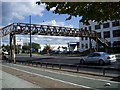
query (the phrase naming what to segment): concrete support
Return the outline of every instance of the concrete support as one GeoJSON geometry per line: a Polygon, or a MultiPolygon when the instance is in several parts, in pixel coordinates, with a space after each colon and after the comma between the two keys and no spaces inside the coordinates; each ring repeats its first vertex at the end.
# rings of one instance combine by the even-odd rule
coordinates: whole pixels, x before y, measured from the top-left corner
{"type": "Polygon", "coordinates": [[[13,36],[11,32],[10,34],[10,53],[9,62],[12,62],[12,56],[13,58],[12,49],[12,38],[13,36]]]}
{"type": "Polygon", "coordinates": [[[14,43],[13,48],[13,63],[16,63],[15,55],[16,43],[16,35],[14,33],[13,38],[13,45],[14,43]]]}
{"type": "Polygon", "coordinates": [[[91,38],[89,38],[90,45],[89,43],[90,47],[90,54],[92,51],[92,47],[91,38]]]}
{"type": "Polygon", "coordinates": [[[15,52],[16,40],[15,34],[10,33],[10,55],[9,62],[16,63],[15,56],[15,52]],[[13,47],[12,44],[12,39],[13,41],[13,47]]]}
{"type": "Polygon", "coordinates": [[[98,43],[98,39],[96,37],[96,53],[98,50],[98,46],[99,48],[98,43]]]}

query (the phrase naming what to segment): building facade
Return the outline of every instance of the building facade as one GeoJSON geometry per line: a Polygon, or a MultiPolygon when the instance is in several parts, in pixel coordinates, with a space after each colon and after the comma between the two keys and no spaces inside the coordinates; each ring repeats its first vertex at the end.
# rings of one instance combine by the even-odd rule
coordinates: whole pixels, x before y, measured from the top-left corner
{"type": "MultiPolygon", "coordinates": [[[[95,22],[90,22],[89,21],[90,25],[83,25],[81,22],[79,25],[80,30],[82,28],[86,30],[95,30],[100,38],[105,38],[108,42],[110,47],[120,47],[120,20],[115,20],[117,21],[113,20],[115,21],[109,21],[105,22],[102,24],[98,24],[95,22]]],[[[86,37],[80,37],[79,41],[80,45],[80,50],[81,52],[90,48],[90,39],[86,37]]],[[[96,43],[93,39],[92,41],[92,48],[95,48],[96,47],[96,43]]]]}

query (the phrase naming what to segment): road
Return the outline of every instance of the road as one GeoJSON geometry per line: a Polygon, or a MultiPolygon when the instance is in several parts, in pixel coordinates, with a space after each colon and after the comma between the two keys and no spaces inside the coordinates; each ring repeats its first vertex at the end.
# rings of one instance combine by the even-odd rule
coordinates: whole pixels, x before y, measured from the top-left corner
{"type": "MultiPolygon", "coordinates": [[[[18,56],[17,55],[16,60],[20,61],[25,60],[31,60],[37,62],[42,62],[46,63],[44,62],[51,63],[55,63],[64,64],[68,64],[79,65],[79,60],[80,62],[79,57],[67,57],[63,56],[65,57],[62,57],[58,56],[60,57],[56,56],[48,56],[34,55],[33,57],[25,56],[18,56]]],[[[81,72],[82,72],[90,74],[94,74],[94,73],[98,75],[103,75],[103,70],[101,69],[85,68],[80,68],[81,72]]],[[[103,67],[119,68],[120,64],[120,62],[118,61],[114,63],[115,64],[103,66],[93,65],[88,65],[91,66],[104,68],[103,67]]],[[[120,72],[119,71],[111,70],[106,70],[106,75],[111,76],[117,76],[115,75],[119,76],[120,72]]],[[[70,68],[72,67],[63,67],[62,65],[62,68],[66,68],[70,70],[76,70],[76,68],[74,67],[70,68]]]]}
{"type": "MultiPolygon", "coordinates": [[[[46,62],[55,63],[59,63],[72,64],[79,64],[80,62],[80,57],[68,57],[62,56],[64,57],[60,56],[47,56],[37,55],[33,55],[33,57],[25,56],[20,56],[19,54],[16,58],[16,60],[36,60],[42,62],[46,62]]],[[[120,64],[120,60],[117,60],[116,62],[111,65],[107,65],[110,67],[112,67],[119,68],[120,64]]]]}
{"type": "MultiPolygon", "coordinates": [[[[56,87],[60,85],[58,84],[57,83],[62,83],[61,85],[66,85],[75,87],[80,88],[92,89],[105,90],[109,88],[110,89],[114,89],[118,90],[119,87],[120,89],[119,85],[120,87],[120,82],[113,81],[112,82],[113,78],[106,80],[105,78],[103,79],[94,78],[78,75],[80,74],[75,74],[63,72],[51,70],[46,69],[38,68],[27,66],[20,65],[7,63],[3,63],[2,65],[4,69],[5,68],[14,69],[16,71],[12,71],[9,73],[17,71],[26,73],[34,75],[39,76],[39,79],[41,76],[43,80],[43,78],[47,79],[47,82],[52,82],[51,81],[51,80],[55,82],[57,82],[54,84],[53,84],[55,88],[56,85],[56,87]],[[110,83],[110,86],[107,86],[104,84],[109,83],[110,83]]],[[[43,83],[45,83],[46,81],[45,79],[43,83]]],[[[49,85],[51,83],[47,84],[49,85]]],[[[9,69],[8,71],[10,71],[9,69]]]]}

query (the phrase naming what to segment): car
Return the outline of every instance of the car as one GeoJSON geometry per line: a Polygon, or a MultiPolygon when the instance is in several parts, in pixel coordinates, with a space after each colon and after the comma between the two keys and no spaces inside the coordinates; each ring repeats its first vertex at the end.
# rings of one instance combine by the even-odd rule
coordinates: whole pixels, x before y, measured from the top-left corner
{"type": "Polygon", "coordinates": [[[111,64],[115,62],[116,62],[116,56],[115,55],[111,55],[105,52],[92,52],[94,53],[90,53],[88,56],[82,57],[80,59],[80,64],[91,63],[96,63],[100,65],[109,64],[107,63],[111,64]]]}
{"type": "Polygon", "coordinates": [[[4,60],[8,59],[8,57],[9,53],[7,51],[3,50],[1,50],[2,54],[2,59],[4,60]]]}

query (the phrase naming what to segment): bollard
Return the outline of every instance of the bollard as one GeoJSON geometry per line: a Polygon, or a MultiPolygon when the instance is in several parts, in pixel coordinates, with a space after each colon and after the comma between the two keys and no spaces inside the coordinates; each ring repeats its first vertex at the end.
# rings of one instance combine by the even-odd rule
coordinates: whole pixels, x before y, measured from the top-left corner
{"type": "Polygon", "coordinates": [[[79,70],[79,66],[77,64],[77,73],[79,70]]]}
{"type": "Polygon", "coordinates": [[[103,68],[103,76],[105,76],[105,68],[103,68]]]}
{"type": "Polygon", "coordinates": [[[29,62],[27,59],[27,66],[29,62]]]}
{"type": "Polygon", "coordinates": [[[41,68],[42,66],[42,61],[41,63],[41,68]]]}
{"type": "Polygon", "coordinates": [[[61,64],[59,64],[59,68],[61,71],[61,64]]]}
{"type": "Polygon", "coordinates": [[[47,67],[47,62],[46,64],[46,69],[47,67]]]}
{"type": "Polygon", "coordinates": [[[33,63],[32,61],[32,65],[33,67],[33,63]]]}
{"type": "Polygon", "coordinates": [[[52,68],[53,70],[54,66],[52,63],[52,68]]]}
{"type": "Polygon", "coordinates": [[[36,68],[38,64],[36,61],[36,68]]]}

